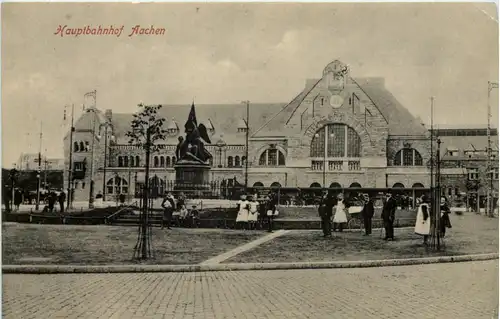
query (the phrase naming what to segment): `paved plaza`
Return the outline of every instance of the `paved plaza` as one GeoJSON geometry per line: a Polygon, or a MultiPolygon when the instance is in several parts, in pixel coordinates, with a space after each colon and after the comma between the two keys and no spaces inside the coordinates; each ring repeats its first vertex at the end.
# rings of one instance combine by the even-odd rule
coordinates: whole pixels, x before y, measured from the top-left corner
{"type": "Polygon", "coordinates": [[[498,260],[492,261],[376,268],[312,270],[214,272],[204,273],[81,274],[53,275],[4,275],[3,313],[5,318],[194,318],[287,318],[403,318],[407,319],[446,318],[482,319],[497,318],[498,298],[498,260]]]}

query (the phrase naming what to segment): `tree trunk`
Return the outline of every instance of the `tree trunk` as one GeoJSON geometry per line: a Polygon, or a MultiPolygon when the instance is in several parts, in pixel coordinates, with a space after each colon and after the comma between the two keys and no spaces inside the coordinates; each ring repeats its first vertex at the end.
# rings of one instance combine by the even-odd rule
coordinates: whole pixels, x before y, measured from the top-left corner
{"type": "Polygon", "coordinates": [[[145,180],[143,194],[143,202],[142,225],[142,239],[141,237],[142,243],[142,259],[148,259],[148,245],[147,241],[149,236],[148,235],[148,226],[149,220],[148,222],[149,206],[149,176],[150,154],[150,143],[151,137],[150,132],[148,127],[146,138],[146,144],[145,151],[146,149],[145,172],[145,180]]]}

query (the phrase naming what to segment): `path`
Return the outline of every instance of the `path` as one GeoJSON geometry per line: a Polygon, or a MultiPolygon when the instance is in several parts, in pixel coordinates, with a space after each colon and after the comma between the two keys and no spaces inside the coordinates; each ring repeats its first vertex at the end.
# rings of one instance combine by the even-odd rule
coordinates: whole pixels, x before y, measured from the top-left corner
{"type": "Polygon", "coordinates": [[[495,311],[498,307],[498,261],[475,262],[379,268],[314,270],[258,271],[196,273],[90,274],[46,275],[3,275],[3,314],[6,319],[55,318],[108,318],[127,319],[131,318],[206,319],[240,318],[325,319],[339,318],[368,319],[372,318],[417,319],[488,319],[496,317],[495,311]]]}
{"type": "Polygon", "coordinates": [[[208,264],[217,264],[222,262],[239,254],[254,248],[262,244],[289,232],[288,230],[279,230],[271,233],[265,236],[259,238],[246,244],[239,246],[234,249],[209,259],[201,263],[205,265],[208,264]]]}

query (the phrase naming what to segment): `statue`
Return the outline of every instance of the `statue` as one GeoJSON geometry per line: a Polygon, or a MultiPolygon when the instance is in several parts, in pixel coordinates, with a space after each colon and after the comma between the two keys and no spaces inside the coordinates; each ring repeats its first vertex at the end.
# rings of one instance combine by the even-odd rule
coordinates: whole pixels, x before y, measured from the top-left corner
{"type": "Polygon", "coordinates": [[[186,138],[181,137],[177,138],[179,142],[176,149],[176,154],[178,161],[183,161],[196,162],[202,164],[207,165],[212,156],[204,147],[205,143],[211,144],[205,125],[197,123],[194,106],[193,104],[187,121],[185,127],[186,138]]]}

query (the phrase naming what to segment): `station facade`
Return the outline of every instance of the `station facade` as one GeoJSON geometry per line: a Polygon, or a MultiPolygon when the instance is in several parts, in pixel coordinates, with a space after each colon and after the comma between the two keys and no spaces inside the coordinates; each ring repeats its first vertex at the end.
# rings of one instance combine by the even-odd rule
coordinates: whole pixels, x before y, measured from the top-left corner
{"type": "MultiPolygon", "coordinates": [[[[431,145],[430,132],[421,121],[413,116],[385,87],[383,78],[352,78],[347,66],[337,59],[326,66],[317,79],[306,79],[303,90],[288,103],[274,104],[250,104],[248,120],[246,106],[242,104],[196,105],[197,120],[207,127],[212,142],[206,147],[212,155],[210,177],[211,182],[234,180],[243,185],[248,159],[248,186],[315,187],[344,187],[385,188],[389,187],[430,188],[430,167],[431,145]],[[248,133],[248,152],[246,147],[248,133]]],[[[69,132],[64,138],[65,162],[65,187],[68,179],[70,147],[72,152],[74,201],[88,201],[90,181],[94,181],[94,194],[106,192],[107,196],[133,195],[143,178],[145,158],[142,148],[129,144],[126,135],[134,114],[114,113],[110,110],[102,111],[91,107],[76,122],[71,145],[69,132]]],[[[168,135],[159,152],[152,154],[150,174],[165,191],[175,180],[175,151],[179,136],[184,136],[184,127],[191,105],[169,105],[163,104],[162,110],[168,135]]],[[[462,149],[458,164],[447,164],[442,173],[450,182],[456,179],[457,185],[445,185],[454,189],[459,186],[461,193],[464,189],[463,182],[471,171],[467,164],[469,153],[462,149]]],[[[449,137],[441,146],[442,154],[450,154],[458,145],[449,137]]],[[[486,136],[472,136],[478,149],[486,145],[486,136]]],[[[493,138],[495,147],[494,154],[498,154],[498,139],[495,129],[493,138]]],[[[462,146],[465,136],[458,136],[462,146]]],[[[498,173],[498,159],[494,161],[498,173]]]]}

